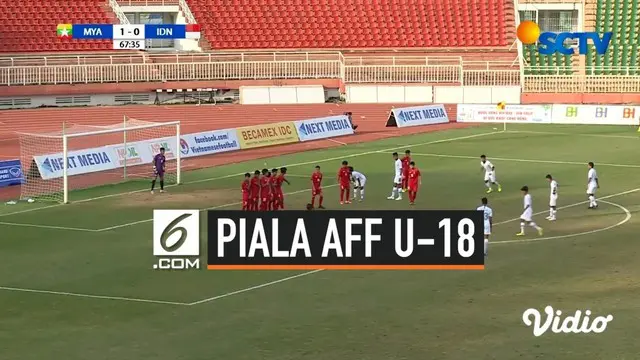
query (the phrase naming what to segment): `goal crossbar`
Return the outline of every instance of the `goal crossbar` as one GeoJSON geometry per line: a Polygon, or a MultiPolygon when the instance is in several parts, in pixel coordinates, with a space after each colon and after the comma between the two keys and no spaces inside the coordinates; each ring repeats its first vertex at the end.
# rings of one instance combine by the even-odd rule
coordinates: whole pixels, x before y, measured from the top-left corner
{"type": "Polygon", "coordinates": [[[175,125],[179,127],[181,121],[174,121],[170,122],[155,123],[146,125],[137,125],[129,127],[124,127],[126,126],[116,128],[84,132],[80,133],[64,134],[56,135],[35,133],[15,132],[20,135],[27,135],[48,138],[55,138],[60,139],[64,137],[70,138],[86,136],[91,135],[99,135],[104,134],[115,133],[125,131],[130,131],[139,130],[157,127],[162,126],[168,126],[175,125]]]}

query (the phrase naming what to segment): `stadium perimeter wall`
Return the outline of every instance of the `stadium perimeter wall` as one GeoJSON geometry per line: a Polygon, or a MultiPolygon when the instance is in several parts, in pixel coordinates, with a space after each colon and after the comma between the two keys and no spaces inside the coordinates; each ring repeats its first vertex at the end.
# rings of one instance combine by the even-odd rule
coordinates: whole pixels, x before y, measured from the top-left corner
{"type": "Polygon", "coordinates": [[[521,96],[521,104],[552,104],[554,103],[569,104],[640,104],[640,94],[628,93],[589,93],[577,94],[555,93],[523,93],[521,96]]]}
{"type": "MultiPolygon", "coordinates": [[[[63,122],[69,123],[102,125],[120,123],[124,115],[137,119],[160,122],[181,120],[183,134],[212,130],[296,120],[338,115],[348,111],[353,113],[353,122],[359,126],[355,135],[340,137],[339,141],[323,140],[239,151],[228,153],[184,159],[183,166],[188,170],[214,166],[305,151],[342,146],[341,143],[352,144],[411,134],[475,126],[475,124],[455,123],[457,109],[456,105],[445,105],[450,120],[448,124],[431,125],[405,128],[387,128],[385,124],[391,108],[412,106],[407,104],[319,104],[315,105],[242,105],[208,106],[179,105],[167,106],[133,106],[10,110],[0,111],[0,159],[19,158],[19,143],[15,131],[36,131],[40,132],[57,131],[61,129],[63,122]]],[[[13,186],[0,189],[0,200],[14,199],[18,197],[20,192],[20,186],[13,186]]],[[[93,174],[78,176],[86,177],[89,183],[93,174]]]]}

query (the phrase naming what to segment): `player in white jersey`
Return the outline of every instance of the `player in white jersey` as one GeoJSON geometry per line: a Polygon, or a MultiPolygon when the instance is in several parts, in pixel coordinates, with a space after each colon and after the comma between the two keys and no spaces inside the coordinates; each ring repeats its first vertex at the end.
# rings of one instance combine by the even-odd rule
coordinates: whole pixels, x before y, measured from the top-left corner
{"type": "Polygon", "coordinates": [[[528,222],[529,225],[537,230],[539,235],[542,236],[543,234],[543,229],[536,224],[532,219],[533,215],[532,198],[529,192],[528,186],[522,186],[521,190],[523,194],[524,208],[523,212],[520,218],[520,232],[515,235],[520,236],[525,235],[525,226],[528,222]]]}
{"type": "Polygon", "coordinates": [[[594,209],[598,207],[598,205],[595,196],[596,191],[600,187],[598,178],[597,173],[594,167],[594,163],[589,161],[588,166],[589,170],[588,171],[587,191],[586,192],[588,196],[589,204],[589,209],[594,209]]]}
{"type": "Polygon", "coordinates": [[[393,183],[392,194],[386,199],[393,200],[402,200],[402,180],[403,176],[402,171],[402,161],[400,160],[397,152],[393,152],[394,166],[394,171],[395,173],[393,183]]]}
{"type": "Polygon", "coordinates": [[[489,236],[490,238],[492,227],[492,223],[493,213],[492,209],[488,205],[488,199],[485,197],[481,199],[482,205],[476,209],[483,212],[484,234],[484,255],[487,256],[488,250],[489,236]]]}
{"type": "Polygon", "coordinates": [[[358,197],[358,191],[361,199],[358,201],[363,201],[364,199],[365,192],[366,176],[360,172],[355,171],[353,167],[349,167],[351,174],[351,179],[354,184],[353,189],[353,201],[358,197]]]}
{"type": "Polygon", "coordinates": [[[552,175],[549,174],[545,176],[547,180],[550,184],[550,188],[549,215],[546,219],[552,221],[556,220],[557,207],[558,191],[558,185],[557,181],[553,179],[552,175]]]}
{"type": "Polygon", "coordinates": [[[495,166],[489,161],[487,159],[485,155],[481,155],[481,168],[485,171],[484,179],[485,185],[487,188],[487,193],[493,192],[492,185],[496,185],[498,188],[498,192],[501,192],[501,185],[496,181],[495,166]]]}

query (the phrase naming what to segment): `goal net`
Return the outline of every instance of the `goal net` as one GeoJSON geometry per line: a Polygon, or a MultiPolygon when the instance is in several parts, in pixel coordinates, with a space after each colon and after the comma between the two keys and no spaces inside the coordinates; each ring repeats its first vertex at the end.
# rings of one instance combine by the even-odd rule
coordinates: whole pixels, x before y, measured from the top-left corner
{"type": "MultiPolygon", "coordinates": [[[[153,157],[160,152],[160,148],[165,148],[166,165],[164,177],[165,185],[180,184],[180,125],[178,121],[161,123],[144,121],[129,118],[125,116],[123,122],[105,126],[65,124],[61,131],[49,133],[20,133],[20,147],[22,168],[25,180],[21,187],[21,199],[30,199],[68,203],[70,191],[119,183],[125,181],[144,180],[145,186],[149,186],[153,173],[153,157]]],[[[136,190],[143,189],[141,182],[140,187],[132,187],[136,190]]],[[[132,186],[125,189],[131,191],[132,186]]]]}

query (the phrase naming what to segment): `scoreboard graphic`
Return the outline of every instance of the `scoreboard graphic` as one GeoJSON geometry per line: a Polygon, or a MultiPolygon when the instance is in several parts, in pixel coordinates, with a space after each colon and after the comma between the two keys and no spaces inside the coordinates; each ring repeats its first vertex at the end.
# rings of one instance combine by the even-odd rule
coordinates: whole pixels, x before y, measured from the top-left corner
{"type": "Polygon", "coordinates": [[[113,49],[132,50],[141,50],[145,49],[146,40],[160,39],[181,40],[187,39],[200,40],[200,25],[196,24],[127,24],[123,25],[101,24],[58,24],[57,29],[57,36],[62,39],[87,40],[113,40],[113,49]]]}

